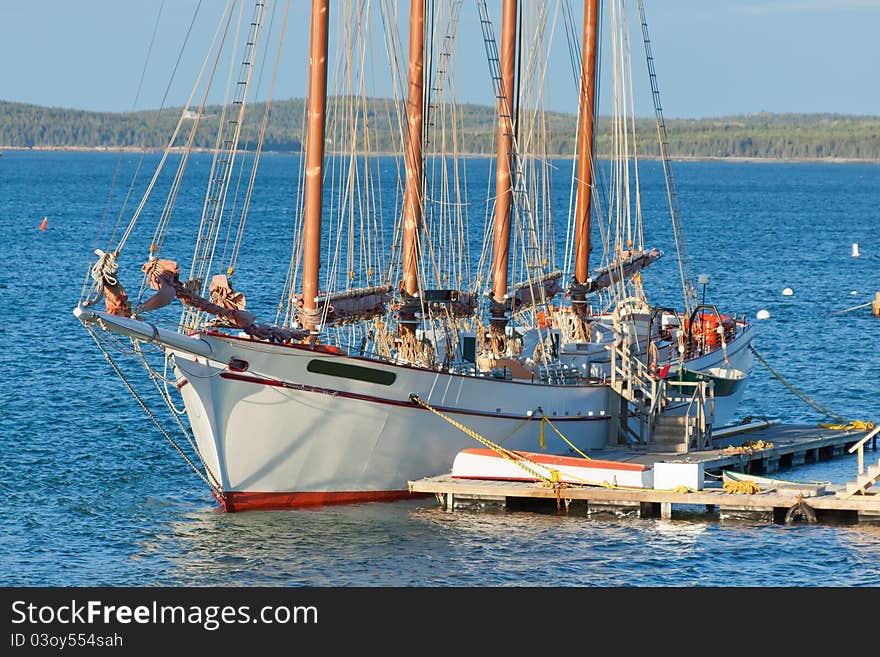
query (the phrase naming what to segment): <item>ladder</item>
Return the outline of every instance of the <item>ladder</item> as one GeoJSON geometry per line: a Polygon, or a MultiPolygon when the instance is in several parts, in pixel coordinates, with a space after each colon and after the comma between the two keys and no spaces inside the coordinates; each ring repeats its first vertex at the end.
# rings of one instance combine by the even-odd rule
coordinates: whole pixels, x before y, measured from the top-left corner
{"type": "MultiPolygon", "coordinates": [[[[222,219],[227,194],[234,167],[245,109],[248,90],[253,75],[257,44],[265,18],[266,0],[256,0],[239,68],[238,78],[233,91],[233,98],[228,109],[224,106],[221,117],[209,179],[189,279],[201,281],[202,295],[206,296],[209,281],[207,275],[210,268],[217,236],[222,219]]],[[[193,326],[199,311],[187,306],[181,319],[182,326],[193,326]]]]}
{"type": "Polygon", "coordinates": [[[680,274],[683,288],[685,309],[688,317],[697,304],[697,295],[690,269],[690,261],[681,220],[679,200],[668,153],[668,135],[662,108],[659,89],[643,2],[638,0],[638,7],[652,93],[661,159],[666,185],[672,225],[678,258],[680,274]]]}
{"type": "Polygon", "coordinates": [[[459,21],[463,0],[456,0],[451,4],[449,22],[443,41],[443,45],[438,57],[436,69],[429,88],[430,94],[428,108],[428,117],[425,143],[431,143],[430,134],[435,125],[434,117],[438,106],[437,99],[441,97],[445,90],[446,79],[450,68],[450,63],[452,56],[452,48],[459,21]]]}
{"type": "MultiPolygon", "coordinates": [[[[511,165],[512,178],[513,214],[519,221],[522,237],[529,280],[538,280],[545,272],[534,217],[525,184],[526,180],[514,130],[513,134],[507,134],[511,140],[513,151],[509,154],[511,165]]],[[[500,59],[492,21],[488,9],[486,0],[478,0],[477,4],[481,28],[495,96],[499,106],[499,118],[506,119],[509,126],[514,126],[513,106],[503,87],[500,69],[500,59]]]]}

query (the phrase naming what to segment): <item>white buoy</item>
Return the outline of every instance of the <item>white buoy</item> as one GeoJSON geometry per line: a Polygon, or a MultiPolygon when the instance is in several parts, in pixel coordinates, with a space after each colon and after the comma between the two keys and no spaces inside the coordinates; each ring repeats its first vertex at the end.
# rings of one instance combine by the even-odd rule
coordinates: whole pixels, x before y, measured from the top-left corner
{"type": "Polygon", "coordinates": [[[757,319],[762,320],[770,318],[770,314],[767,310],[763,309],[757,312],[756,317],[757,319]]]}
{"type": "Polygon", "coordinates": [[[852,246],[852,257],[858,257],[860,256],[858,243],[853,243],[852,246]]]}
{"type": "Polygon", "coordinates": [[[852,295],[856,295],[859,293],[855,290],[852,290],[850,294],[852,295]]]}
{"type": "Polygon", "coordinates": [[[782,295],[785,296],[792,296],[794,293],[792,289],[788,287],[782,291],[782,295]]]}

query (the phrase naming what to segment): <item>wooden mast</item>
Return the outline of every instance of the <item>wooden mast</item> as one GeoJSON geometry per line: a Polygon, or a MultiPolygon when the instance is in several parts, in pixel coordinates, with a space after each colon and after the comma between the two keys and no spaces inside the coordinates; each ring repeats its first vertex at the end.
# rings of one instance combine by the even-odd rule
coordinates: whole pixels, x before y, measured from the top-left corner
{"type": "Polygon", "coordinates": [[[513,97],[516,56],[516,38],[517,0],[504,0],[502,14],[502,32],[500,54],[501,91],[499,101],[498,145],[496,169],[496,198],[493,239],[493,305],[490,320],[493,329],[503,329],[507,322],[502,305],[506,305],[512,197],[511,158],[513,154],[513,123],[514,101],[513,97]]]}
{"type": "Polygon", "coordinates": [[[315,333],[315,326],[312,319],[317,311],[317,300],[319,288],[320,253],[323,184],[323,165],[324,157],[328,30],[329,0],[312,0],[311,16],[309,68],[308,127],[306,141],[306,170],[303,235],[303,276],[302,291],[303,295],[304,327],[315,333]]]}
{"type": "MultiPolygon", "coordinates": [[[[594,174],[593,167],[594,112],[596,92],[597,35],[598,31],[598,0],[584,0],[584,12],[581,77],[580,84],[578,137],[578,156],[575,213],[575,283],[581,285],[585,284],[589,276],[590,224],[592,183],[594,174]]],[[[586,303],[576,303],[574,309],[586,312],[586,303]]],[[[573,300],[583,301],[586,295],[574,295],[573,300]]]]}
{"type": "MultiPolygon", "coordinates": [[[[419,233],[422,222],[421,190],[423,173],[422,152],[424,85],[424,27],[425,13],[424,0],[410,0],[409,59],[407,121],[408,125],[405,155],[405,166],[406,170],[404,204],[402,270],[403,276],[402,291],[411,298],[419,293],[418,269],[419,233]]],[[[411,332],[414,328],[415,318],[412,310],[403,309],[400,315],[400,329],[411,332]]]]}

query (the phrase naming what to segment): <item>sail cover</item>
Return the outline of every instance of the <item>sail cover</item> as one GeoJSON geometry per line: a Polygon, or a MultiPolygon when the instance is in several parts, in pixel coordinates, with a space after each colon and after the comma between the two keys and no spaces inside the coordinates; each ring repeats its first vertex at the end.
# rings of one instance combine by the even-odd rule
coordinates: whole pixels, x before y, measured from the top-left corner
{"type": "Polygon", "coordinates": [[[550,302],[556,294],[562,291],[558,281],[563,272],[557,270],[543,276],[525,281],[516,285],[513,289],[511,310],[515,313],[526,309],[530,307],[550,302]]]}
{"type": "Polygon", "coordinates": [[[297,314],[300,322],[316,325],[339,325],[371,318],[385,313],[387,303],[391,300],[391,285],[387,285],[347,290],[342,292],[319,296],[316,300],[316,310],[309,312],[300,307],[297,314]]]}
{"type": "Polygon", "coordinates": [[[618,282],[629,278],[639,271],[657,260],[662,256],[662,251],[654,247],[649,251],[625,251],[619,257],[609,264],[596,270],[584,284],[572,283],[569,289],[569,294],[586,294],[600,291],[618,282]]]}

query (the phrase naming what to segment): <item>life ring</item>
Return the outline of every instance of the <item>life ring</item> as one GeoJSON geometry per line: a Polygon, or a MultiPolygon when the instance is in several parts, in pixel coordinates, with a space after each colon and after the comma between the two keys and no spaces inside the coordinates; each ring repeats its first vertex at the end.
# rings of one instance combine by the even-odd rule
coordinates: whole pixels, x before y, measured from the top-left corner
{"type": "Polygon", "coordinates": [[[800,499],[788,509],[785,518],[785,523],[789,524],[797,520],[803,520],[804,522],[813,523],[817,522],[816,511],[802,500],[804,499],[800,499]]]}

